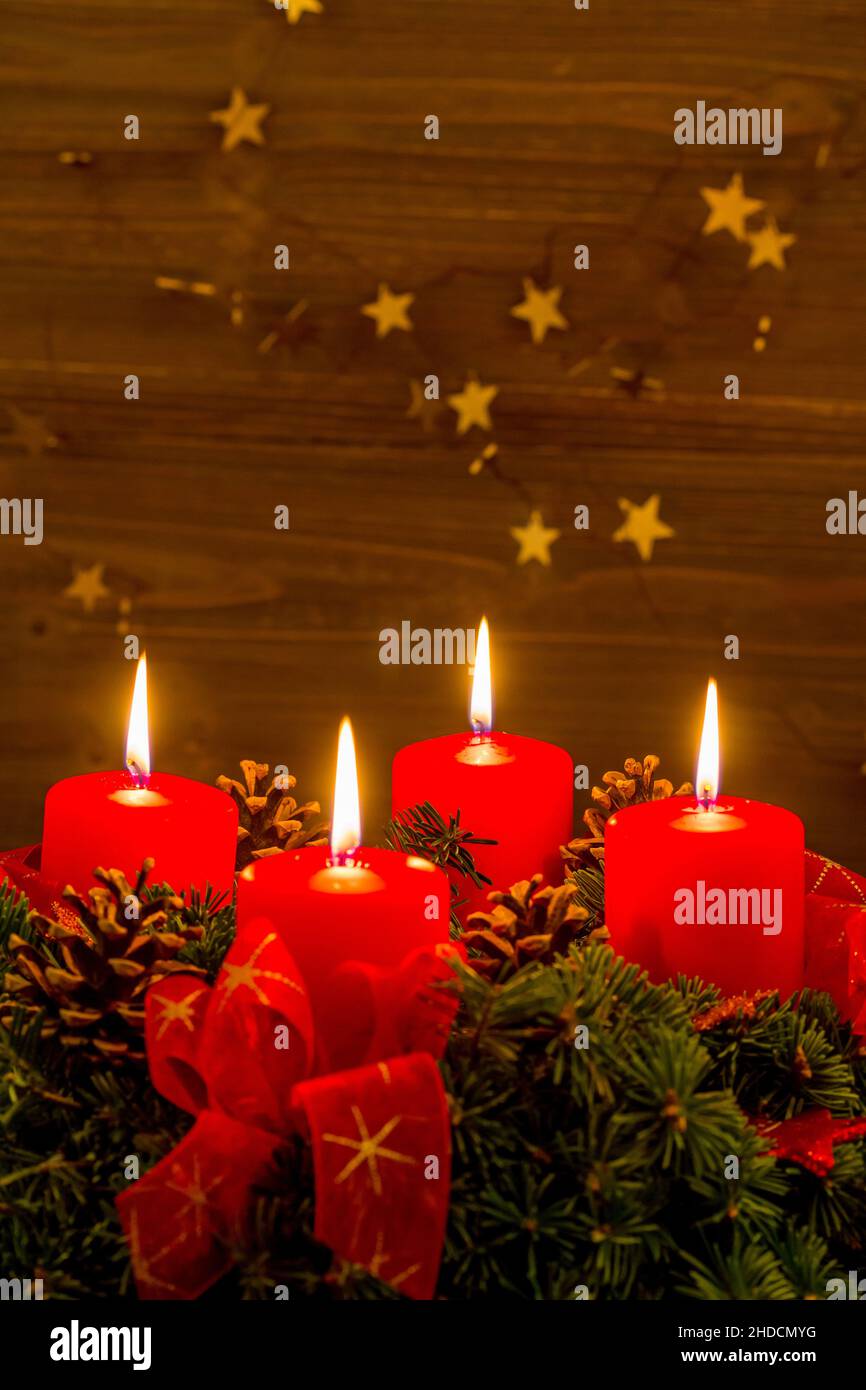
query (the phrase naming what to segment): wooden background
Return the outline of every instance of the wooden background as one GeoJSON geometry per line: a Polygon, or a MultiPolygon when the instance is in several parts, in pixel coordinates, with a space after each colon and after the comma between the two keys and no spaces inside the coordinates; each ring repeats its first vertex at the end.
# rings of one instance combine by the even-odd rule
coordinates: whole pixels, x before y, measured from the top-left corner
{"type": "Polygon", "coordinates": [[[586,14],[566,0],[331,0],[294,27],[265,0],[3,1],[0,391],[4,403],[41,419],[59,442],[32,457],[0,416],[2,494],[45,498],[47,532],[41,549],[0,537],[4,663],[0,691],[0,844],[37,839],[45,787],[66,773],[120,764],[132,667],[122,658],[122,632],[140,633],[150,655],[156,764],[209,781],[247,755],[292,766],[306,794],[329,799],[338,717],[350,710],[361,749],[368,839],[386,817],[390,755],[404,742],[464,725],[465,671],[379,665],[378,630],[389,625],[472,626],[483,609],[493,622],[500,725],[562,742],[595,778],[626,755],[657,751],[672,778],[691,777],[706,674],[721,678],[727,789],[785,803],[803,816],[812,846],[865,870],[866,537],[828,537],[826,499],[865,485],[864,17],[860,0],[593,0],[586,14]],[[701,186],[723,187],[735,171],[797,240],[785,271],[745,269],[746,249],[726,233],[704,237],[701,186]],[[675,146],[672,112],[696,102],[784,107],[784,152],[675,146]],[[445,397],[473,371],[499,388],[492,435],[457,437],[446,405],[428,435],[406,414],[410,379],[438,372],[445,397]],[[535,347],[510,311],[525,276],[561,286],[570,329],[535,347]],[[265,145],[224,154],[208,112],[226,105],[233,84],[270,106],[265,145]],[[639,502],[655,491],[675,534],[644,564],[631,544],[613,544],[621,496],[639,502]],[[378,341],[360,310],[383,280],[414,295],[413,330],[378,341]],[[526,524],[530,501],[561,534],[549,569],[518,565],[509,527],[526,524]],[[300,298],[310,335],[261,355],[256,344],[300,298]],[[101,563],[108,592],[91,613],[64,592],[76,572],[101,563]],[[491,437],[520,492],[468,467],[491,437]],[[610,376],[610,368],[643,369],[665,389],[633,400],[610,376]],[[159,291],[158,274],[216,283],[210,299],[159,291]],[[765,353],[752,350],[759,315],[773,318],[765,353]],[[291,532],[273,531],[275,504],[291,506],[291,532]],[[740,662],[722,661],[726,633],[741,637],[740,662]],[[126,373],[141,375],[142,400],[123,400],[126,373]],[[740,374],[742,400],[722,399],[726,373],[740,374]],[[573,270],[574,243],[590,245],[591,270],[573,270]],[[590,505],[589,533],[571,527],[576,504],[590,505]],[[230,324],[230,294],[243,292],[244,323],[230,324]],[[274,270],[273,247],[290,245],[291,270],[274,270]],[[86,167],[59,163],[61,150],[90,152],[86,167]],[[121,136],[128,113],[142,122],[138,143],[121,136]],[[439,142],[423,140],[424,117],[441,119],[439,142]]]}

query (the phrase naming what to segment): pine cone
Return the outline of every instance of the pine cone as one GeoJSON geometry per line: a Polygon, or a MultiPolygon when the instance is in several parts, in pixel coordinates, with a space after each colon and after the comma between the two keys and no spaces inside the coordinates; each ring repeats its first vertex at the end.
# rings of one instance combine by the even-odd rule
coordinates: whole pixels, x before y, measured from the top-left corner
{"type": "Polygon", "coordinates": [[[485,977],[500,980],[503,966],[509,967],[502,973],[507,975],[532,959],[550,963],[555,956],[566,954],[570,943],[594,937],[606,940],[606,929],[594,930],[588,910],[573,903],[573,890],[570,884],[540,888],[542,876],[536,873],[531,879],[518,882],[507,892],[493,891],[488,896],[494,907],[490,912],[471,913],[461,939],[463,945],[483,954],[470,960],[471,967],[485,977]]]}
{"type": "Polygon", "coordinates": [[[20,1009],[33,1016],[44,1010],[41,1036],[56,1038],[63,1046],[90,1061],[144,1061],[145,993],[150,985],[167,974],[179,971],[204,976],[204,971],[175,959],[184,946],[202,936],[203,926],[185,924],[176,916],[184,906],[182,899],[165,893],[143,901],[141,894],[153,861],[146,860],[133,889],[121,871],[96,869],[93,875],[105,886],[92,888],[86,900],[68,886],[62,894],[78,913],[84,932],[33,913],[28,921],[40,935],[33,943],[13,933],[7,942],[11,963],[5,974],[0,995],[0,1025],[8,1028],[20,1009]],[[126,919],[130,897],[138,901],[138,918],[126,919]]]}
{"type": "Polygon", "coordinates": [[[630,758],[625,760],[624,771],[607,771],[602,778],[604,786],[591,789],[594,806],[584,811],[583,820],[590,832],[589,836],[575,838],[561,850],[567,872],[574,873],[579,869],[596,868],[604,861],[604,836],[607,819],[617,810],[632,804],[688,794],[694,791],[692,783],[683,783],[675,792],[670,780],[654,778],[661,759],[654,755],[648,755],[642,761],[630,758]]]}
{"type": "Polygon", "coordinates": [[[256,859],[306,846],[327,844],[327,825],[322,823],[306,824],[308,817],[321,815],[320,803],[314,801],[299,805],[289,793],[296,787],[296,778],[288,773],[268,782],[269,765],[243,759],[240,764],[244,778],[244,784],[225,776],[218,777],[216,785],[233,797],[239,811],[239,821],[236,869],[240,871],[256,859]]]}

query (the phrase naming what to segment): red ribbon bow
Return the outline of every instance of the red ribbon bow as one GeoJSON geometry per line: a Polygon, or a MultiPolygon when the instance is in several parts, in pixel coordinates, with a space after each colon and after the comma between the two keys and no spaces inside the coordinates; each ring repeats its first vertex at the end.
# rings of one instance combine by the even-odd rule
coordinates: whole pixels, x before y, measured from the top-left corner
{"type": "Polygon", "coordinates": [[[290,1133],[302,1128],[311,1140],[316,1189],[315,1238],[414,1298],[430,1298],[435,1288],[449,1203],[450,1135],[447,1100],[435,1060],[443,1051],[457,1001],[431,985],[450,976],[453,947],[416,950],[390,974],[355,962],[338,973],[351,1016],[369,1021],[366,1037],[354,1032],[356,1067],[315,1076],[315,1030],[303,979],[280,937],[250,924],[231,946],[213,989],[196,977],[175,974],[149,988],[146,1001],[146,1044],[152,1084],[171,1101],[199,1117],[188,1135],[155,1167],[116,1199],[141,1298],[196,1298],[232,1266],[231,1248],[242,1232],[252,1188],[266,1175],[276,1150],[290,1133]]]}

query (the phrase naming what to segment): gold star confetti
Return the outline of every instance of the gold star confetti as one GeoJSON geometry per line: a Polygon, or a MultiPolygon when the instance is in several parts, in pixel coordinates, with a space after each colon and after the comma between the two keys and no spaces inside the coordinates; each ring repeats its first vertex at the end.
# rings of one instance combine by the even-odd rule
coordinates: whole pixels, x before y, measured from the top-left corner
{"type": "Polygon", "coordinates": [[[304,14],[320,14],[324,12],[321,0],[279,0],[279,8],[283,9],[290,24],[297,24],[304,14]]]}
{"type": "Polygon", "coordinates": [[[407,312],[416,297],[411,293],[393,294],[386,283],[379,283],[377,300],[363,306],[360,312],[376,321],[376,338],[384,338],[394,328],[410,332],[413,326],[407,312]]]}
{"type": "Polygon", "coordinates": [[[28,415],[12,404],[6,404],[6,410],[11,418],[13,429],[4,439],[6,443],[19,444],[24,448],[31,458],[38,458],[44,450],[56,448],[59,442],[58,437],[48,430],[42,417],[28,415]]]}
{"type": "Polygon", "coordinates": [[[471,475],[476,476],[482,472],[498,455],[498,445],[494,442],[485,446],[480,455],[471,461],[468,470],[471,475]]]}
{"type": "Polygon", "coordinates": [[[561,287],[554,287],[548,290],[540,290],[529,277],[523,279],[524,301],[511,309],[511,315],[528,323],[530,327],[532,342],[537,345],[543,342],[549,328],[566,329],[570,326],[558,307],[563,291],[561,287]]]}
{"type": "Polygon", "coordinates": [[[247,961],[241,964],[224,963],[217,988],[221,995],[218,1012],[223,1010],[236,989],[244,987],[251,990],[260,1004],[270,1006],[270,1001],[257,982],[259,978],[278,982],[301,993],[305,992],[298,983],[276,972],[257,967],[255,963],[265,948],[277,939],[276,934],[272,932],[260,941],[247,961]]]}
{"type": "Polygon", "coordinates": [[[126,597],[122,597],[118,602],[118,618],[115,625],[115,630],[120,636],[125,636],[128,632],[130,616],[132,611],[132,602],[130,598],[126,597]]]}
{"type": "Polygon", "coordinates": [[[351,1109],[361,1140],[328,1133],[322,1135],[322,1140],[358,1150],[334,1180],[337,1184],[344,1182],[363,1162],[368,1165],[371,1185],[376,1195],[381,1195],[383,1190],[377,1162],[378,1158],[387,1158],[394,1162],[415,1165],[417,1161],[412,1157],[384,1147],[382,1143],[402,1120],[402,1116],[393,1116],[374,1136],[370,1135],[360,1108],[354,1105],[351,1109]]]}
{"type": "Polygon", "coordinates": [[[745,223],[748,217],[764,208],[766,204],[761,200],[749,198],[744,194],[741,174],[735,174],[725,189],[701,188],[700,192],[711,211],[701,231],[705,236],[721,230],[729,230],[738,241],[745,241],[747,237],[745,223]]]}
{"type": "Polygon", "coordinates": [[[80,599],[86,613],[93,612],[99,600],[110,595],[110,590],[103,584],[104,564],[96,564],[86,569],[77,569],[73,580],[63,592],[65,597],[80,599]]]}
{"type": "Polygon", "coordinates": [[[623,368],[611,368],[610,375],[619,388],[634,399],[640,398],[645,391],[655,395],[656,399],[661,399],[664,392],[664,381],[658,378],[647,376],[643,370],[631,370],[623,368]]]}
{"type": "Polygon", "coordinates": [[[510,527],[511,536],[518,542],[520,547],[517,559],[517,565],[523,565],[534,559],[546,567],[551,565],[550,547],[562,534],[558,529],[544,527],[542,513],[537,510],[532,510],[526,527],[510,527]]]}
{"type": "Polygon", "coordinates": [[[747,269],[752,270],[764,264],[769,264],[783,272],[786,268],[784,252],[797,241],[796,235],[780,233],[774,218],[770,217],[759,232],[749,234],[748,241],[752,248],[747,269]]]}
{"type": "Polygon", "coordinates": [[[415,379],[409,381],[410,397],[410,404],[406,411],[406,418],[419,420],[423,433],[431,433],[442,407],[439,399],[429,399],[426,394],[424,384],[415,379]]]}
{"type": "Polygon", "coordinates": [[[157,288],[177,293],[187,293],[200,296],[209,297],[216,296],[217,288],[213,282],[188,281],[180,278],[159,275],[155,278],[154,283],[157,288]]]}
{"type": "Polygon", "coordinates": [[[245,313],[244,306],[244,296],[243,291],[236,289],[230,293],[230,322],[233,327],[239,327],[243,326],[245,313]]]}
{"type": "Polygon", "coordinates": [[[653,494],[642,504],[635,504],[626,499],[618,498],[618,504],[625,515],[625,520],[612,537],[615,542],[630,541],[634,543],[642,560],[647,561],[651,559],[656,540],[669,538],[675,535],[674,530],[661,521],[658,515],[660,499],[659,494],[653,494]]]}
{"type": "Polygon", "coordinates": [[[772,325],[772,319],[768,316],[764,315],[759,318],[758,323],[758,334],[753,341],[753,350],[756,352],[763,352],[767,345],[766,337],[772,325]]]}
{"type": "Polygon", "coordinates": [[[457,433],[462,435],[475,425],[490,432],[493,428],[488,408],[499,392],[498,386],[482,386],[476,377],[472,376],[467,380],[462,392],[447,397],[448,405],[458,414],[457,433]]]}
{"type": "Polygon", "coordinates": [[[261,123],[270,111],[270,104],[250,104],[241,88],[233,87],[229,107],[210,113],[210,120],[223,126],[225,131],[222,142],[222,151],[231,152],[244,140],[259,146],[265,145],[265,138],[261,128],[261,123]]]}
{"type": "Polygon", "coordinates": [[[304,314],[308,306],[308,300],[302,299],[295,303],[279,322],[258,344],[258,353],[265,354],[269,352],[278,344],[284,344],[292,348],[315,334],[307,325],[300,328],[295,327],[298,321],[304,314]]]}

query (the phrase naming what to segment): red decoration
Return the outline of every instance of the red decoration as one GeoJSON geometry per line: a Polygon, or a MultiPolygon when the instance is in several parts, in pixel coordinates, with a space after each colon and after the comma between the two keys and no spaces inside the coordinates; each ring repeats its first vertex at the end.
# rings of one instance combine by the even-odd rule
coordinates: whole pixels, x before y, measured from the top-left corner
{"type": "Polygon", "coordinates": [[[817,1176],[824,1178],[834,1167],[834,1144],[853,1140],[866,1134],[866,1118],[835,1118],[827,1108],[815,1109],[781,1122],[758,1120],[755,1126],[760,1134],[771,1141],[770,1154],[775,1157],[797,1163],[817,1176]]]}
{"type": "Polygon", "coordinates": [[[842,1017],[851,1020],[854,1032],[866,1035],[866,879],[824,857],[806,850],[806,982],[812,988],[829,992],[842,1017]]]}
{"type": "Polygon", "coordinates": [[[41,845],[37,844],[5,852],[0,857],[0,885],[9,885],[27,897],[31,909],[68,927],[80,926],[77,914],[61,896],[64,885],[50,881],[41,873],[41,845]]]}
{"type": "Polygon", "coordinates": [[[316,1191],[315,1234],[345,1259],[363,1265],[413,1298],[430,1298],[435,1288],[448,1207],[450,1179],[450,1135],[447,1100],[434,1059],[442,1054],[457,1002],[431,986],[450,976],[455,949],[444,945],[415,951],[394,971],[347,965],[342,973],[343,1000],[371,1022],[358,1036],[354,1068],[312,1078],[316,1030],[303,977],[278,934],[245,930],[235,939],[213,988],[180,973],[149,989],[146,1004],[146,1040],[152,1083],[172,1102],[199,1116],[192,1130],[171,1153],[116,1200],[141,1297],[195,1298],[229,1267],[228,1245],[243,1227],[252,1187],[264,1177],[276,1149],[292,1130],[303,1128],[312,1140],[316,1191]]]}

